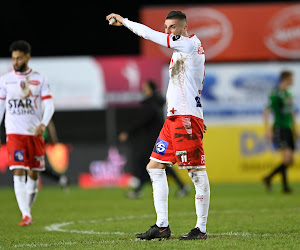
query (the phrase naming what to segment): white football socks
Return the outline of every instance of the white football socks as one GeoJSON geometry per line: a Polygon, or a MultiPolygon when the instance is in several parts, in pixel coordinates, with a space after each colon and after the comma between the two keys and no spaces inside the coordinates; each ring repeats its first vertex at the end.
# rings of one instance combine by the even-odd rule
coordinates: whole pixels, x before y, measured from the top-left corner
{"type": "Polygon", "coordinates": [[[196,192],[195,199],[195,203],[197,218],[196,228],[198,227],[202,233],[206,233],[206,227],[208,214],[210,198],[210,187],[208,178],[207,174],[205,170],[202,171],[190,172],[189,171],[189,175],[194,184],[196,192]]]}
{"type": "Polygon", "coordinates": [[[35,180],[31,178],[29,176],[27,177],[26,188],[28,199],[28,203],[31,210],[32,206],[36,199],[38,192],[38,190],[39,178],[38,178],[35,180]]]}
{"type": "Polygon", "coordinates": [[[26,191],[26,182],[25,184],[26,176],[24,175],[20,176],[14,175],[13,180],[14,178],[14,189],[18,205],[24,219],[25,216],[31,217],[29,204],[28,203],[28,197],[26,191]]]}
{"type": "Polygon", "coordinates": [[[157,216],[156,226],[160,227],[166,227],[169,225],[168,218],[168,198],[169,190],[168,186],[166,173],[165,169],[147,169],[148,172],[152,181],[153,193],[154,204],[157,216]]]}

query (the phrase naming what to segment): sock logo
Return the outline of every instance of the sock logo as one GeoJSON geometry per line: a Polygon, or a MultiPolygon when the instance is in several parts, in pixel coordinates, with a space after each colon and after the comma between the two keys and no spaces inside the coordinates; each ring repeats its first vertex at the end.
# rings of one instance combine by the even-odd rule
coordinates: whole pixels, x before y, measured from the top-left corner
{"type": "Polygon", "coordinates": [[[14,153],[14,161],[23,162],[24,162],[24,151],[19,150],[15,150],[14,153]]]}
{"type": "Polygon", "coordinates": [[[169,143],[159,138],[158,139],[156,143],[153,151],[156,153],[161,154],[159,155],[164,155],[166,151],[169,144],[169,143]]]}

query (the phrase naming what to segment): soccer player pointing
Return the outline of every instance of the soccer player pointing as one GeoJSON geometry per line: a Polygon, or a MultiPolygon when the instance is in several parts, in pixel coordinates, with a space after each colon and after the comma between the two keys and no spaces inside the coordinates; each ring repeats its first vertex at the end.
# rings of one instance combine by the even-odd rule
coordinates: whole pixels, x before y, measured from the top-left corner
{"type": "Polygon", "coordinates": [[[14,173],[14,189],[18,205],[22,215],[22,221],[18,224],[21,226],[27,226],[32,224],[31,208],[36,198],[38,191],[38,183],[39,171],[43,171],[45,168],[44,153],[45,155],[45,145],[42,136],[54,112],[54,107],[51,94],[46,79],[38,72],[28,67],[28,63],[30,59],[31,47],[29,43],[21,40],[13,43],[10,47],[14,70],[4,75],[0,79],[0,125],[6,108],[5,124],[7,137],[7,146],[9,157],[9,167],[14,173]],[[44,107],[44,111],[42,111],[42,103],[44,107]]]}
{"type": "Polygon", "coordinates": [[[133,22],[116,14],[111,14],[106,17],[112,25],[117,26],[123,25],[136,34],[151,41],[174,50],[170,64],[169,73],[170,78],[167,93],[167,118],[157,140],[147,166],[147,170],[151,178],[153,189],[154,204],[157,216],[156,224],[144,233],[136,234],[137,238],[150,240],[156,238],[166,238],[170,237],[171,233],[168,220],[168,186],[165,168],[177,162],[180,169],[188,169],[188,173],[194,184],[196,190],[195,201],[197,220],[196,226],[189,233],[179,238],[182,240],[201,239],[207,239],[206,226],[209,207],[210,193],[210,188],[205,163],[205,158],[202,140],[204,131],[203,112],[200,99],[203,86],[205,57],[203,48],[199,39],[194,35],[188,36],[186,15],[180,11],[171,11],[167,16],[165,20],[165,33],[155,31],[146,26],[139,23],[133,22]],[[110,21],[113,17],[117,22],[110,21]]]}

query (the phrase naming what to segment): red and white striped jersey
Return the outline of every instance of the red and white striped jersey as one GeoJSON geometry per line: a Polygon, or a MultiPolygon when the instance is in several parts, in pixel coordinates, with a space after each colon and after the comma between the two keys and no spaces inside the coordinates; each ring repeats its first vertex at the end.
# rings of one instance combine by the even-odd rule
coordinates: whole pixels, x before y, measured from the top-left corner
{"type": "Polygon", "coordinates": [[[43,75],[36,71],[30,69],[23,73],[12,71],[0,77],[0,99],[5,100],[6,112],[5,120],[6,134],[11,134],[34,135],[35,128],[41,123],[42,115],[42,100],[52,98],[47,81],[43,75]]]}
{"type": "Polygon", "coordinates": [[[169,71],[169,83],[167,93],[167,107],[168,111],[167,116],[190,115],[203,119],[203,111],[200,99],[202,93],[205,68],[205,57],[203,48],[199,39],[194,35],[189,37],[175,36],[173,34],[169,34],[167,38],[168,40],[168,48],[172,45],[176,48],[174,44],[181,42],[181,46],[177,49],[174,50],[170,64],[169,71]],[[169,42],[172,38],[173,42],[169,42]]]}

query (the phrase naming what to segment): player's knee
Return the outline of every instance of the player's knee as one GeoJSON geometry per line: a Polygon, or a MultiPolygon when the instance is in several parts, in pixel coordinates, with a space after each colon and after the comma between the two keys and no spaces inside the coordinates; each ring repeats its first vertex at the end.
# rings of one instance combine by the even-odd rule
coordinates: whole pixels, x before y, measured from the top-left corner
{"type": "Polygon", "coordinates": [[[165,164],[160,163],[152,160],[151,159],[147,165],[146,169],[164,169],[166,168],[165,164]]]}
{"type": "MultiPolygon", "coordinates": [[[[13,171],[14,175],[21,176],[26,174],[26,173],[24,169],[13,169],[13,171]]],[[[11,167],[13,167],[12,165],[11,167]]]]}
{"type": "Polygon", "coordinates": [[[28,171],[28,176],[33,180],[37,180],[39,176],[39,172],[35,171],[28,171]]]}

